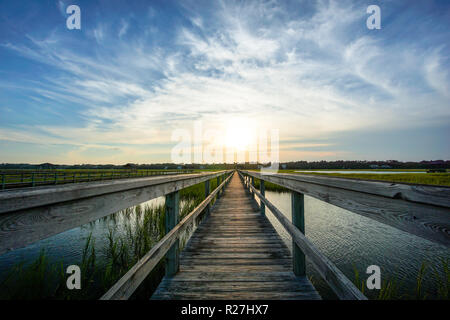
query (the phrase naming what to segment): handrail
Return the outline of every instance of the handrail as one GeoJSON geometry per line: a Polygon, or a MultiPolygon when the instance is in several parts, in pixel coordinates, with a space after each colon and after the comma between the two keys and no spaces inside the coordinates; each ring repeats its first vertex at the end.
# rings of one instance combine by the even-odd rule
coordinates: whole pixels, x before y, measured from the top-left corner
{"type": "Polygon", "coordinates": [[[182,233],[187,227],[209,204],[217,194],[228,182],[231,178],[231,174],[203,201],[180,222],[171,230],[146,254],[115,284],[99,300],[123,300],[128,299],[147,276],[175,243],[179,238],[182,233]]]}
{"type": "Polygon", "coordinates": [[[0,254],[13,249],[23,247],[37,241],[101,218],[107,215],[133,206],[144,202],[220,176],[231,172],[230,170],[210,173],[191,174],[145,178],[138,178],[96,182],[90,182],[67,185],[18,190],[7,190],[0,193],[0,254]]]}
{"type": "Polygon", "coordinates": [[[298,228],[294,225],[270,202],[256,189],[253,185],[249,184],[249,188],[258,196],[262,203],[264,203],[278,220],[281,224],[291,236],[293,240],[307,257],[308,257],[318,272],[340,299],[347,300],[368,300],[345,275],[326,257],[310,242],[298,228]]]}
{"type": "Polygon", "coordinates": [[[450,187],[436,186],[412,185],[385,182],[356,180],[345,178],[310,176],[291,174],[263,174],[258,172],[241,170],[244,174],[282,186],[290,190],[310,196],[388,225],[398,229],[446,246],[450,247],[450,187]]]}
{"type": "Polygon", "coordinates": [[[3,190],[11,188],[24,187],[32,187],[46,185],[54,185],[81,182],[99,181],[115,179],[146,177],[162,175],[170,175],[191,173],[195,170],[187,169],[180,170],[174,169],[169,170],[102,170],[72,171],[55,170],[39,171],[22,171],[0,172],[0,189],[3,190]]]}

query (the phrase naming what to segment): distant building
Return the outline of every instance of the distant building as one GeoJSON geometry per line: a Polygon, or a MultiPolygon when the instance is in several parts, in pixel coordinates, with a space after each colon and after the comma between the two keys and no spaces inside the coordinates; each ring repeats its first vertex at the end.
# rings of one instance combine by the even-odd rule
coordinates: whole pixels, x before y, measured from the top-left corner
{"type": "Polygon", "coordinates": [[[379,166],[375,164],[376,165],[370,165],[371,170],[372,169],[376,169],[380,167],[379,166]]]}

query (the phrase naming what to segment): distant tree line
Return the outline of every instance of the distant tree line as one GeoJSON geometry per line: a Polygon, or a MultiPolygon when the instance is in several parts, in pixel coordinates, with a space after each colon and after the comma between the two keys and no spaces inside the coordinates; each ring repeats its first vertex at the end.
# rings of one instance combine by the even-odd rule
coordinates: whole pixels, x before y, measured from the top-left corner
{"type": "Polygon", "coordinates": [[[314,161],[310,162],[306,161],[300,161],[281,163],[281,167],[287,169],[378,169],[388,168],[397,169],[418,169],[441,168],[450,168],[450,161],[438,160],[414,162],[411,161],[403,162],[395,160],[379,161],[350,161],[339,160],[335,161],[314,161]]]}
{"type": "MultiPolygon", "coordinates": [[[[20,164],[6,163],[0,164],[0,170],[13,169],[45,170],[64,169],[116,169],[139,170],[147,169],[162,170],[185,169],[205,169],[209,170],[220,169],[231,169],[235,168],[246,169],[256,169],[268,166],[271,164],[247,163],[221,164],[180,164],[168,163],[146,164],[138,164],[130,163],[122,165],[105,164],[99,165],[88,164],[66,165],[57,165],[49,163],[35,164],[30,164],[24,163],[20,164]]],[[[387,168],[398,169],[420,169],[441,168],[450,169],[450,160],[438,160],[414,162],[411,161],[403,162],[395,160],[377,161],[352,161],[338,160],[336,161],[297,161],[280,163],[279,168],[282,169],[373,169],[378,168],[383,169],[387,168]]]]}

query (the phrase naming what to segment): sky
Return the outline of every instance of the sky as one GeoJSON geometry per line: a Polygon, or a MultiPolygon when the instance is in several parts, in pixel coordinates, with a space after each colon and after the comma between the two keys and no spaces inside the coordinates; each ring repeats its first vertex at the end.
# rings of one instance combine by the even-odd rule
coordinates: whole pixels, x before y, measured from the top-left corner
{"type": "Polygon", "coordinates": [[[312,160],[391,160],[410,161],[450,159],[450,2],[428,0],[406,1],[373,0],[365,1],[211,1],[191,0],[175,1],[100,1],[0,0],[0,163],[111,163],[115,164],[171,162],[173,149],[180,141],[176,139],[179,130],[192,137],[190,141],[194,146],[195,126],[201,125],[203,147],[213,135],[219,143],[234,147],[254,138],[256,132],[278,132],[280,161],[312,160]],[[66,8],[74,3],[81,9],[81,30],[68,30],[66,8]],[[381,29],[369,30],[366,25],[368,5],[378,5],[381,10],[381,29]]]}

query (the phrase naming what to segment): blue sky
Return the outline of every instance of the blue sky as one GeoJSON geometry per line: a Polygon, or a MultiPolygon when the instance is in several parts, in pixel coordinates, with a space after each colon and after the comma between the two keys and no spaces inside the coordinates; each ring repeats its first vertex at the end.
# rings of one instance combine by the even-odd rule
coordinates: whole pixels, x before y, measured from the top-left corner
{"type": "Polygon", "coordinates": [[[151,163],[171,160],[172,134],[177,127],[192,130],[195,121],[201,121],[203,127],[225,132],[230,123],[250,124],[255,127],[279,129],[281,160],[394,160],[450,159],[450,3],[446,1],[419,0],[415,1],[197,1],[46,1],[0,0],[0,162],[107,163],[151,163]],[[67,30],[65,9],[73,3],[81,7],[81,30],[67,30]],[[381,7],[381,30],[368,30],[366,9],[371,3],[381,7]]]}

